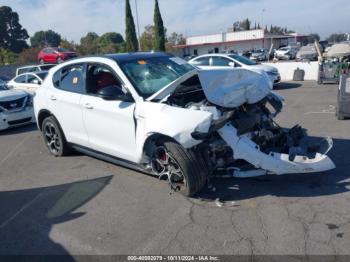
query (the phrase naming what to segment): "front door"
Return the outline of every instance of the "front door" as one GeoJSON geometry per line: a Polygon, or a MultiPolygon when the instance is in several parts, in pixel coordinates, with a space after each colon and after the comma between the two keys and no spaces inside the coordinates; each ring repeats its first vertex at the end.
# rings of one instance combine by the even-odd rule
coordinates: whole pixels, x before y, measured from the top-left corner
{"type": "Polygon", "coordinates": [[[121,88],[122,85],[119,79],[112,69],[105,65],[101,64],[90,64],[87,69],[87,94],[82,96],[81,103],[83,110],[83,117],[89,140],[90,148],[103,153],[131,161],[135,160],[136,140],[136,125],[134,119],[135,102],[113,101],[105,100],[98,96],[98,92],[104,88],[113,85],[121,88]]]}

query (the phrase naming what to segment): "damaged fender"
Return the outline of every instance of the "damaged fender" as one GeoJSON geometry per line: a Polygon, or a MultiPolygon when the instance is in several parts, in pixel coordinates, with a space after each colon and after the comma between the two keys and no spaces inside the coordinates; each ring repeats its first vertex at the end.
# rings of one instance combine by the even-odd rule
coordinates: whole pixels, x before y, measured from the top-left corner
{"type": "MultiPolygon", "coordinates": [[[[335,168],[335,166],[331,159],[326,154],[317,153],[315,158],[311,159],[305,156],[296,156],[293,161],[290,161],[290,156],[286,154],[274,153],[266,154],[260,151],[260,147],[247,137],[245,136],[237,136],[237,130],[231,125],[227,125],[218,131],[219,134],[232,149],[234,152],[234,158],[244,160],[255,166],[260,171],[253,174],[241,172],[237,172],[237,176],[242,177],[246,177],[266,174],[268,173],[278,175],[287,174],[306,173],[321,172],[330,170],[335,168]],[[266,169],[266,172],[262,171],[266,169]]],[[[332,148],[333,144],[331,138],[328,141],[328,148],[324,150],[326,153],[332,148]]]]}
{"type": "Polygon", "coordinates": [[[138,154],[139,162],[141,161],[144,143],[152,134],[159,134],[170,137],[174,139],[185,148],[191,148],[201,143],[201,141],[195,140],[191,135],[194,131],[203,132],[208,132],[212,122],[213,115],[209,112],[197,110],[191,110],[173,107],[159,103],[145,102],[138,104],[135,112],[136,126],[136,142],[138,149],[138,154]]]}

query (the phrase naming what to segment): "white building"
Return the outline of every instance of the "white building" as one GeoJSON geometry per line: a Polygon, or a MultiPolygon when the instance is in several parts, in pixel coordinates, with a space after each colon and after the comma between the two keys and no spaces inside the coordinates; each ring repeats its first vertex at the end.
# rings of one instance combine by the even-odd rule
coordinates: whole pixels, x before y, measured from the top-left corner
{"type": "Polygon", "coordinates": [[[183,51],[180,53],[184,56],[194,56],[211,53],[227,53],[234,52],[241,53],[248,50],[266,48],[264,49],[269,49],[273,43],[274,48],[278,48],[281,46],[296,44],[304,36],[295,34],[285,35],[274,35],[265,33],[263,29],[258,29],[256,30],[242,31],[236,32],[222,33],[209,35],[193,36],[186,38],[186,45],[179,45],[175,47],[183,51]]]}

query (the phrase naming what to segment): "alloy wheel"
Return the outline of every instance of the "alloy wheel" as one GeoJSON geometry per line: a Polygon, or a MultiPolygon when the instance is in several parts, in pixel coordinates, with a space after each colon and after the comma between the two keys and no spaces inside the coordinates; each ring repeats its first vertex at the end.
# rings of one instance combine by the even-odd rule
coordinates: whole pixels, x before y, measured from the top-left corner
{"type": "Polygon", "coordinates": [[[44,130],[44,134],[45,140],[50,151],[55,155],[56,155],[60,152],[61,148],[61,143],[60,136],[54,124],[49,122],[49,123],[46,124],[44,130]]]}
{"type": "Polygon", "coordinates": [[[181,191],[187,187],[187,182],[184,174],[181,168],[177,162],[171,154],[163,147],[159,147],[155,152],[153,157],[152,166],[153,171],[158,175],[160,180],[164,179],[168,180],[170,188],[176,192],[181,191]]]}

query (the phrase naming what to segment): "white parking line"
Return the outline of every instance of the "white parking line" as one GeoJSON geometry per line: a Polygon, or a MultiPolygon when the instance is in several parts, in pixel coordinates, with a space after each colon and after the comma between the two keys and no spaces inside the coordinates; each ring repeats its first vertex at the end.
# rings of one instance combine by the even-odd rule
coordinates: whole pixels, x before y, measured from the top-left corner
{"type": "Polygon", "coordinates": [[[333,114],[337,113],[335,111],[336,107],[332,105],[330,105],[328,109],[325,109],[321,111],[309,112],[305,113],[305,115],[316,114],[333,114]]]}
{"type": "Polygon", "coordinates": [[[6,226],[13,220],[21,213],[35,202],[42,194],[43,193],[39,193],[38,195],[26,204],[20,209],[12,216],[1,224],[0,227],[0,229],[4,228],[6,226]]]}

